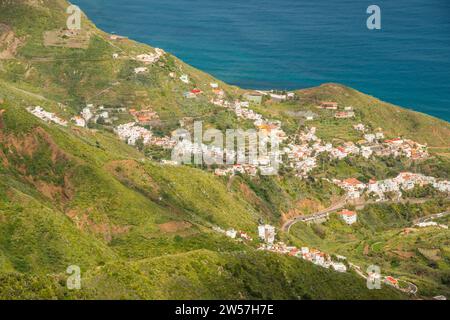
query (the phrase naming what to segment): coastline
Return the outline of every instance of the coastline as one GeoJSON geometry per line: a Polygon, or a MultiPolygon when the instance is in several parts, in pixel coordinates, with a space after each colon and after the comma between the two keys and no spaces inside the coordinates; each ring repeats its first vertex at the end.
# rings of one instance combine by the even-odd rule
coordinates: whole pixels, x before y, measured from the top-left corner
{"type": "MultiPolygon", "coordinates": [[[[402,30],[402,20],[392,22],[393,16],[386,17],[386,25],[394,24],[386,31],[376,34],[362,30],[356,18],[361,19],[358,8],[349,7],[348,17],[342,13],[323,23],[307,19],[301,23],[290,20],[291,16],[278,7],[276,12],[294,26],[281,31],[276,25],[261,26],[258,19],[253,19],[246,24],[241,21],[238,13],[232,12],[238,4],[216,4],[210,5],[218,10],[217,21],[212,21],[203,14],[196,20],[198,13],[187,11],[183,22],[165,15],[168,11],[178,7],[183,2],[177,1],[165,7],[155,3],[159,12],[140,7],[139,2],[134,6],[123,6],[122,11],[132,13],[139,10],[138,19],[131,21],[115,14],[117,6],[115,0],[101,6],[82,0],[73,2],[79,4],[101,29],[124,34],[137,41],[163,48],[189,64],[230,84],[244,88],[297,90],[316,86],[326,82],[340,83],[384,100],[449,122],[450,114],[446,106],[450,105],[449,86],[450,81],[446,71],[450,66],[437,58],[450,51],[450,46],[444,37],[438,48],[415,28],[407,33],[402,30]],[[336,31],[330,43],[328,24],[334,25],[336,31]],[[170,27],[161,27],[156,22],[164,18],[170,27]],[[338,18],[350,19],[347,25],[340,25],[338,18]],[[285,37],[288,33],[293,35],[289,43],[285,37]],[[423,49],[415,50],[419,41],[423,49]],[[227,20],[235,21],[231,26],[227,20]],[[318,38],[311,42],[310,37],[318,38]]],[[[420,0],[409,4],[414,12],[426,11],[430,17],[438,14],[420,6],[420,0]]],[[[205,14],[211,9],[201,1],[196,5],[205,14]]],[[[391,11],[399,10],[400,4],[392,4],[391,11]]],[[[429,21],[425,19],[423,27],[432,28],[429,21]]],[[[313,6],[296,5],[307,11],[313,6]]],[[[296,13],[301,17],[305,14],[300,11],[296,13]]],[[[435,35],[440,40],[441,32],[435,35]]],[[[323,4],[317,2],[318,9],[323,4]]]]}

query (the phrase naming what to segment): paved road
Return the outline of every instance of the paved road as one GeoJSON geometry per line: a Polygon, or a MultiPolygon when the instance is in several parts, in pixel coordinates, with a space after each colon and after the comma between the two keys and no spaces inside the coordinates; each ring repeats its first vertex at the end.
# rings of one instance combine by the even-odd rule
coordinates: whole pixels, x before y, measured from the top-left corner
{"type": "MultiPolygon", "coordinates": [[[[282,226],[282,231],[289,233],[291,227],[298,222],[307,222],[327,218],[330,213],[338,210],[348,205],[353,205],[359,209],[363,208],[367,205],[371,204],[375,204],[404,203],[419,204],[431,200],[430,198],[420,198],[406,199],[402,199],[391,201],[379,201],[369,200],[365,201],[364,199],[350,200],[343,198],[328,208],[320,211],[311,215],[305,216],[298,216],[291,219],[285,222],[282,226]]],[[[435,215],[438,217],[439,213],[435,215]]],[[[446,198],[450,200],[450,197],[446,198]]]]}

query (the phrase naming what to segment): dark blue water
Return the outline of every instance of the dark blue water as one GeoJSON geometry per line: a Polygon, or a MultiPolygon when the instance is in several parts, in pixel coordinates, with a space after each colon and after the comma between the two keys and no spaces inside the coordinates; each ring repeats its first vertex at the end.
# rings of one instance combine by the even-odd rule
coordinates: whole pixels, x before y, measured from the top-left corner
{"type": "Polygon", "coordinates": [[[266,89],[271,88],[290,89],[314,86],[326,82],[339,82],[393,103],[445,119],[450,121],[450,0],[379,0],[375,1],[353,0],[144,0],[74,0],[102,30],[127,36],[138,41],[165,49],[192,65],[214,75],[224,81],[246,88],[266,89]],[[372,4],[380,5],[382,12],[382,30],[368,30],[366,26],[366,8],[372,4]]]}

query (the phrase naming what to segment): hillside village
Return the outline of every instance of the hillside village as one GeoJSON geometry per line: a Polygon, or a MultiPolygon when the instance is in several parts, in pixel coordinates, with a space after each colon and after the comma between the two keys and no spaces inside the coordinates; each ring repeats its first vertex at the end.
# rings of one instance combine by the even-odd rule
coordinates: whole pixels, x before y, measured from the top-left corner
{"type": "MultiPolygon", "coordinates": [[[[234,163],[216,168],[214,173],[219,176],[232,175],[238,173],[254,176],[259,172],[263,174],[271,174],[273,161],[286,166],[293,168],[297,177],[302,178],[307,178],[318,165],[318,158],[321,154],[325,154],[329,160],[342,160],[348,157],[359,156],[368,159],[375,157],[405,157],[414,161],[426,159],[430,156],[426,146],[409,139],[400,138],[386,139],[382,129],[378,128],[375,132],[370,132],[366,125],[361,123],[353,125],[354,129],[361,134],[361,140],[356,143],[349,141],[337,145],[324,141],[317,137],[317,130],[314,126],[308,127],[292,136],[288,136],[282,128],[282,122],[265,119],[262,115],[252,110],[250,101],[244,101],[238,100],[230,102],[223,98],[212,98],[211,103],[229,110],[234,113],[237,118],[252,121],[259,137],[281,147],[279,152],[270,152],[266,155],[259,156],[254,163],[236,163],[237,159],[243,155],[237,155],[234,150],[223,149],[204,144],[198,145],[190,141],[170,136],[158,137],[154,135],[151,129],[151,122],[159,119],[158,114],[151,109],[145,109],[141,110],[120,108],[116,109],[87,105],[80,114],[71,119],[75,126],[87,127],[90,122],[112,125],[123,115],[133,118],[134,122],[125,123],[114,126],[114,130],[120,139],[131,145],[135,145],[139,142],[144,145],[152,145],[171,150],[175,147],[180,154],[207,154],[218,159],[222,158],[225,163],[234,163]]],[[[398,179],[371,183],[368,187],[357,184],[353,188],[346,183],[340,184],[337,180],[335,183],[347,190],[350,198],[358,198],[364,188],[376,194],[382,199],[382,194],[391,191],[399,191],[400,186],[395,184],[398,179]]],[[[44,111],[40,106],[30,110],[34,115],[46,121],[50,121],[64,126],[68,123],[54,114],[44,111]]],[[[437,182],[432,181],[439,191],[449,192],[445,181],[437,182]]],[[[324,102],[318,107],[328,109],[338,109],[338,103],[324,102]]],[[[218,93],[221,97],[223,92],[216,83],[210,83],[212,93],[218,93]]],[[[163,163],[176,164],[167,159],[163,163]]],[[[409,188],[410,184],[402,186],[409,188]]],[[[200,90],[195,93],[200,94],[200,90]]]]}
{"type": "MultiPolygon", "coordinates": [[[[203,97],[212,105],[224,108],[234,114],[237,119],[252,122],[261,140],[281,147],[280,151],[262,155],[252,163],[237,161],[246,156],[236,154],[235,150],[225,150],[204,144],[195,144],[188,141],[180,141],[179,137],[154,135],[152,129],[154,122],[160,120],[159,114],[150,107],[138,105],[132,108],[96,106],[91,103],[87,104],[78,115],[72,116],[71,121],[77,127],[89,127],[93,124],[107,126],[113,129],[119,139],[131,145],[155,146],[170,150],[177,146],[177,153],[194,154],[207,154],[230,164],[221,165],[213,170],[217,176],[225,176],[239,173],[254,176],[258,174],[267,175],[273,174],[273,162],[292,168],[298,178],[307,178],[318,166],[318,159],[324,153],[329,160],[342,160],[348,157],[361,157],[368,159],[375,157],[405,157],[415,161],[427,159],[429,155],[427,147],[410,139],[397,137],[386,139],[381,127],[372,131],[368,125],[361,123],[352,124],[361,137],[356,143],[351,141],[337,143],[317,138],[317,127],[305,125],[304,129],[292,135],[285,134],[281,121],[268,119],[253,110],[252,106],[258,106],[267,101],[271,103],[282,103],[300,99],[295,93],[272,90],[268,91],[250,91],[243,93],[239,99],[230,99],[219,83],[210,81],[207,89],[200,89],[197,84],[191,81],[191,76],[180,69],[180,72],[166,71],[168,78],[190,89],[183,93],[183,98],[189,100],[194,98],[203,97]]],[[[134,74],[147,73],[152,65],[162,66],[166,64],[167,55],[164,50],[156,48],[151,51],[133,54],[118,51],[112,54],[111,60],[135,61],[140,66],[134,67],[134,74]]],[[[342,106],[334,101],[322,101],[317,104],[316,109],[333,113],[329,115],[338,121],[347,121],[355,118],[357,110],[352,106],[346,105],[342,106]]],[[[29,108],[29,111],[39,118],[67,127],[68,122],[54,114],[46,111],[40,107],[29,108]]],[[[310,110],[300,110],[295,115],[302,114],[306,121],[312,121],[318,116],[310,110]]],[[[117,35],[109,35],[109,41],[120,42],[125,38],[117,35]]],[[[169,159],[164,159],[165,164],[176,164],[169,159]]],[[[351,192],[350,197],[356,196],[356,192],[351,192]]],[[[383,188],[386,182],[378,188],[383,188]]]]}
{"type": "Polygon", "coordinates": [[[355,178],[350,178],[343,180],[333,179],[333,183],[334,183],[346,191],[348,199],[357,199],[361,197],[365,194],[379,201],[385,201],[387,193],[394,193],[399,200],[402,196],[402,191],[406,191],[414,189],[416,186],[423,187],[428,185],[443,193],[450,193],[450,181],[437,179],[433,177],[423,175],[409,172],[401,172],[396,178],[382,180],[380,181],[370,180],[369,183],[364,183],[355,178]]]}
{"type": "MultiPolygon", "coordinates": [[[[365,149],[359,147],[352,143],[345,143],[344,146],[333,147],[331,143],[324,144],[316,135],[316,131],[314,127],[300,133],[293,139],[287,136],[281,128],[281,124],[268,121],[258,114],[249,109],[249,103],[237,101],[232,104],[215,101],[214,103],[233,110],[238,117],[253,120],[256,128],[265,134],[274,131],[280,145],[288,139],[299,143],[290,142],[286,145],[279,157],[286,156],[288,165],[296,169],[298,177],[304,177],[316,167],[316,156],[326,151],[331,157],[341,159],[354,154],[364,153],[365,149]]],[[[346,191],[348,199],[356,199],[361,197],[365,194],[376,197],[378,201],[384,200],[387,192],[395,192],[400,199],[403,191],[410,190],[417,186],[431,185],[441,192],[450,193],[450,181],[442,180],[420,174],[402,172],[395,178],[378,181],[372,180],[366,184],[354,178],[342,180],[332,179],[334,183],[346,191]]],[[[289,246],[282,242],[275,242],[275,227],[268,225],[261,225],[258,229],[259,239],[264,242],[257,249],[296,257],[313,263],[324,268],[331,268],[338,272],[346,272],[350,263],[343,263],[347,258],[340,256],[337,262],[332,260],[331,256],[318,250],[307,247],[298,248],[294,246],[289,246]]],[[[154,137],[152,131],[145,128],[139,124],[156,116],[154,112],[148,111],[138,112],[134,110],[129,111],[137,121],[116,126],[115,131],[120,139],[131,145],[135,145],[141,139],[144,145],[157,145],[170,150],[175,147],[176,141],[169,137],[154,137]]],[[[376,135],[364,134],[365,141],[378,149],[384,155],[397,156],[402,155],[415,159],[427,156],[426,148],[409,140],[396,139],[379,141],[385,137],[380,132],[376,135]]],[[[215,169],[215,175],[222,175],[234,174],[238,172],[243,174],[256,175],[261,168],[256,164],[242,165],[236,164],[227,169],[215,169]]],[[[92,113],[91,106],[84,108],[80,116],[72,118],[76,125],[84,127],[91,119],[101,117],[108,119],[108,112],[101,108],[99,114],[92,113]]],[[[40,107],[27,108],[32,114],[45,121],[67,126],[67,122],[53,114],[44,110],[40,107]]],[[[243,241],[254,241],[247,233],[233,229],[225,230],[214,226],[214,230],[231,238],[243,241]]],[[[345,223],[351,225],[357,221],[357,213],[346,209],[338,213],[345,223]]],[[[182,146],[194,152],[208,152],[212,149],[203,143],[199,151],[197,145],[185,141],[182,146]]],[[[384,282],[398,288],[398,280],[388,275],[384,282]]],[[[440,226],[433,222],[426,222],[415,225],[419,227],[440,226]]],[[[364,124],[354,126],[356,130],[364,132],[364,124]]],[[[211,150],[219,154],[223,154],[223,150],[211,150]]],[[[167,160],[163,163],[174,164],[167,160]]]]}

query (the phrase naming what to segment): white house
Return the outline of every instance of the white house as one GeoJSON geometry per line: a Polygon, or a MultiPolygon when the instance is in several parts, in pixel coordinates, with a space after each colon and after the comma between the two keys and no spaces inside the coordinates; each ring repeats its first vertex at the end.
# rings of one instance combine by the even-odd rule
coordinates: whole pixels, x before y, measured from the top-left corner
{"type": "Polygon", "coordinates": [[[437,223],[433,221],[428,221],[430,222],[421,222],[416,224],[416,226],[421,227],[428,227],[435,226],[439,225],[437,223]]]}
{"type": "Polygon", "coordinates": [[[188,75],[184,74],[181,76],[180,75],[180,80],[185,83],[187,84],[189,83],[189,79],[188,75]]]}
{"type": "Polygon", "coordinates": [[[145,73],[148,71],[148,68],[144,67],[138,67],[134,69],[134,73],[136,74],[140,74],[145,73]]]}
{"type": "Polygon", "coordinates": [[[84,118],[80,116],[76,116],[71,119],[73,122],[74,120],[75,125],[80,127],[84,127],[86,126],[86,122],[84,118]]]}
{"type": "Polygon", "coordinates": [[[273,243],[275,239],[275,227],[270,225],[269,225],[265,224],[267,225],[262,225],[258,226],[258,234],[259,238],[269,244],[273,244],[273,243]]]}
{"type": "Polygon", "coordinates": [[[91,113],[91,108],[92,107],[88,106],[84,108],[80,114],[84,119],[87,122],[94,116],[92,112],[91,113]]]}
{"type": "Polygon", "coordinates": [[[227,234],[225,235],[233,239],[236,238],[237,232],[237,231],[233,229],[228,229],[230,230],[227,230],[225,234],[227,234]]]}
{"type": "Polygon", "coordinates": [[[346,272],[347,270],[346,266],[344,266],[346,265],[340,262],[332,262],[331,265],[334,270],[338,272],[346,272]]]}
{"type": "Polygon", "coordinates": [[[361,154],[364,158],[369,159],[373,153],[373,151],[370,147],[364,146],[362,146],[361,149],[361,154]]]}
{"type": "Polygon", "coordinates": [[[373,143],[376,139],[376,135],[374,134],[365,134],[364,137],[364,139],[370,143],[373,143]]]}
{"type": "Polygon", "coordinates": [[[356,222],[357,220],[357,213],[353,211],[346,210],[342,210],[342,211],[338,213],[347,224],[350,225],[356,222]]]}

